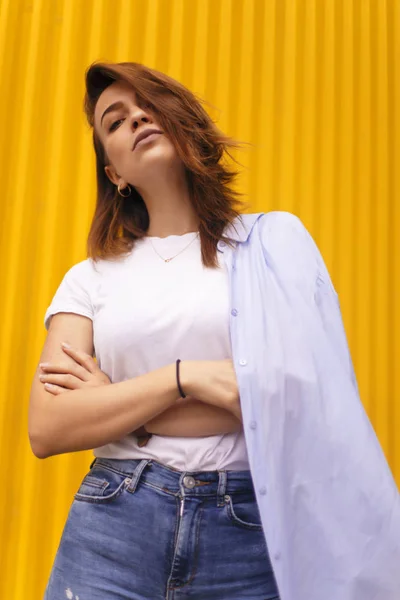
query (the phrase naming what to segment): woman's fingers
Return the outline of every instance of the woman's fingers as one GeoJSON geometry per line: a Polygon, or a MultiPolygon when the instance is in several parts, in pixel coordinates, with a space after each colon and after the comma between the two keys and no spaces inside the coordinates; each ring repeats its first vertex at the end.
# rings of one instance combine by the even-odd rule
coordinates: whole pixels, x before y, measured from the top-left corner
{"type": "Polygon", "coordinates": [[[61,346],[64,352],[85,368],[89,372],[95,374],[98,368],[98,367],[93,358],[93,357],[86,353],[69,345],[69,344],[62,343],[61,346]]]}
{"type": "Polygon", "coordinates": [[[50,373],[44,373],[39,376],[40,381],[45,384],[51,384],[61,386],[69,390],[76,389],[83,387],[84,382],[80,379],[68,373],[64,374],[50,373]]]}
{"type": "Polygon", "coordinates": [[[80,350],[61,344],[64,352],[72,358],[73,362],[66,364],[39,363],[40,373],[39,378],[41,382],[55,385],[70,390],[79,389],[86,386],[95,387],[102,385],[107,385],[111,383],[110,378],[102,371],[94,360],[92,356],[80,350]]]}
{"type": "Polygon", "coordinates": [[[52,394],[54,395],[58,395],[66,392],[68,391],[70,391],[59,386],[53,384],[45,383],[44,386],[46,390],[47,391],[52,394]]]}
{"type": "Polygon", "coordinates": [[[64,352],[72,358],[75,364],[63,364],[41,363],[39,366],[42,372],[55,373],[68,373],[72,374],[83,381],[88,381],[90,378],[90,374],[94,374],[98,372],[98,367],[92,357],[86,353],[63,343],[61,345],[64,352]]]}
{"type": "Polygon", "coordinates": [[[77,364],[61,364],[43,363],[39,365],[42,374],[50,374],[54,373],[59,374],[70,374],[83,381],[88,381],[90,377],[90,373],[83,367],[77,364]]]}

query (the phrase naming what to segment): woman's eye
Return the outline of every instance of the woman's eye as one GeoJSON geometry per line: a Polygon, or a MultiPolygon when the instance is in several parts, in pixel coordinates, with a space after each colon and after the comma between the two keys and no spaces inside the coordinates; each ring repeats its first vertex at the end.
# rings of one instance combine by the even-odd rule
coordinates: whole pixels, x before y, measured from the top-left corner
{"type": "Polygon", "coordinates": [[[109,129],[109,131],[112,131],[116,128],[114,127],[116,123],[118,123],[124,119],[120,119],[112,123],[109,129]]]}

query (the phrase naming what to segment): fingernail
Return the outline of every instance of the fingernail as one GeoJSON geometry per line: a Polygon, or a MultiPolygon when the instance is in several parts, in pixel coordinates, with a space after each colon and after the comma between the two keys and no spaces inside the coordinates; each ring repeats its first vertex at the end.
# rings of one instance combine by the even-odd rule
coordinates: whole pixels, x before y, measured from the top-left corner
{"type": "Polygon", "coordinates": [[[70,350],[71,346],[71,345],[65,342],[62,342],[61,345],[66,348],[69,348],[70,350]]]}
{"type": "Polygon", "coordinates": [[[41,368],[47,368],[49,365],[49,363],[40,363],[39,366],[41,368]]]}

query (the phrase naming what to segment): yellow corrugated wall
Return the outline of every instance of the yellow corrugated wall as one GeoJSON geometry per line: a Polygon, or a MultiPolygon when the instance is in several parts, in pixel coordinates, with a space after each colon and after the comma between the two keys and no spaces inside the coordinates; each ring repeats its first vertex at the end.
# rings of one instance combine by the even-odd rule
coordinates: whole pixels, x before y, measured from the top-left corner
{"type": "Polygon", "coordinates": [[[95,200],[95,169],[90,134],[83,117],[84,70],[93,60],[138,61],[170,74],[214,104],[219,126],[228,133],[254,144],[253,148],[236,155],[245,167],[238,186],[249,196],[253,211],[289,210],[301,218],[319,244],[340,297],[343,316],[363,402],[396,477],[400,483],[400,235],[400,0],[84,0],[0,0],[0,154],[1,176],[0,246],[1,254],[0,405],[2,488],[0,496],[0,597],[9,600],[41,599],[72,497],[92,458],[91,451],[39,460],[31,453],[27,429],[28,402],[31,382],[45,338],[43,315],[63,275],[71,265],[85,258],[85,243],[95,200]]]}

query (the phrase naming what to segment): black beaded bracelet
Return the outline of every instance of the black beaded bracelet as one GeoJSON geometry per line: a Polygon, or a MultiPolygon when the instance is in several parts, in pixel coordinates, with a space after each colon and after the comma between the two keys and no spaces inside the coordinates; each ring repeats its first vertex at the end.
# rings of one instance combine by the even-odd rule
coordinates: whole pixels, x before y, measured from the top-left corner
{"type": "Polygon", "coordinates": [[[176,364],[176,371],[177,385],[182,398],[185,398],[186,396],[183,392],[180,382],[179,377],[179,364],[181,361],[181,359],[177,359],[176,364]]]}

